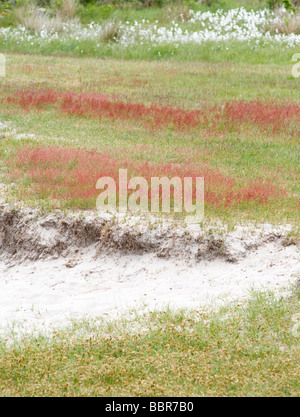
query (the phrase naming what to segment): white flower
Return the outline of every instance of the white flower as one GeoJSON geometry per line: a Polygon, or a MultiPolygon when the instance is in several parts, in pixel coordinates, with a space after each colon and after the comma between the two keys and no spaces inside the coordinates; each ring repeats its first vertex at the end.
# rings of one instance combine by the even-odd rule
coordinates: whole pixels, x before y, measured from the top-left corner
{"type": "MultiPolygon", "coordinates": [[[[142,45],[149,42],[153,45],[168,44],[178,45],[192,42],[199,44],[209,41],[218,42],[229,42],[232,40],[243,42],[252,42],[266,44],[278,44],[284,47],[294,47],[300,44],[300,35],[290,34],[278,34],[272,35],[268,32],[263,33],[262,28],[268,23],[279,22],[279,17],[275,17],[274,13],[267,10],[252,11],[248,12],[243,8],[238,9],[232,9],[227,12],[218,9],[216,13],[208,12],[195,12],[190,9],[187,25],[191,25],[191,30],[187,29],[183,31],[179,24],[173,21],[170,27],[159,26],[156,19],[154,26],[144,25],[150,23],[144,19],[140,22],[134,21],[133,26],[127,21],[119,26],[121,35],[117,41],[126,46],[139,42],[142,45]]],[[[59,34],[52,29],[47,31],[44,27],[40,32],[33,35],[23,26],[3,28],[0,28],[0,38],[3,41],[11,41],[24,43],[28,42],[33,46],[34,40],[51,43],[58,40],[62,43],[72,40],[79,42],[83,40],[98,41],[102,29],[101,25],[92,22],[85,27],[79,24],[65,24],[59,34]]]]}

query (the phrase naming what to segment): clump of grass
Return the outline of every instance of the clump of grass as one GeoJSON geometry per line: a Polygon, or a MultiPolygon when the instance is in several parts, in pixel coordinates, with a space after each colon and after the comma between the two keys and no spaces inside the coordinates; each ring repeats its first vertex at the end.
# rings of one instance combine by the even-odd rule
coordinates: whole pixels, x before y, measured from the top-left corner
{"type": "Polygon", "coordinates": [[[265,26],[264,30],[269,32],[274,35],[275,34],[282,34],[287,35],[292,33],[296,34],[300,34],[300,10],[294,13],[290,13],[284,9],[276,9],[275,12],[276,18],[274,22],[265,26]]]}
{"type": "Polygon", "coordinates": [[[21,6],[14,9],[14,14],[16,22],[20,24],[29,30],[33,32],[38,33],[45,29],[48,32],[54,31],[55,32],[60,33],[63,29],[66,23],[77,23],[76,14],[76,4],[77,4],[75,0],[65,0],[62,4],[61,8],[54,13],[52,13],[44,9],[40,8],[33,4],[30,5],[26,4],[21,6]]]}
{"type": "Polygon", "coordinates": [[[61,7],[58,12],[58,14],[64,21],[69,20],[75,19],[76,17],[78,5],[78,0],[64,0],[61,7]]]}
{"type": "Polygon", "coordinates": [[[288,298],[279,298],[270,293],[255,293],[247,305],[234,304],[223,308],[216,312],[198,310],[193,312],[168,310],[143,314],[135,312],[126,319],[111,322],[90,320],[74,321],[68,329],[55,331],[51,337],[30,335],[22,339],[11,339],[8,343],[0,340],[0,391],[2,396],[198,396],[299,396],[299,338],[295,323],[299,310],[299,292],[288,298]]]}
{"type": "Polygon", "coordinates": [[[62,31],[64,22],[59,16],[51,17],[48,12],[42,9],[39,9],[32,5],[30,6],[22,6],[14,10],[15,17],[17,22],[29,30],[33,32],[40,32],[44,30],[48,31],[53,30],[58,33],[62,31]]]}
{"type": "Polygon", "coordinates": [[[165,6],[162,11],[162,15],[164,20],[169,21],[179,21],[186,22],[189,18],[189,14],[190,14],[188,5],[177,3],[172,4],[172,3],[165,6]]]}
{"type": "Polygon", "coordinates": [[[119,39],[121,35],[121,22],[113,18],[104,23],[100,34],[100,41],[107,43],[110,42],[115,41],[119,39]]]}

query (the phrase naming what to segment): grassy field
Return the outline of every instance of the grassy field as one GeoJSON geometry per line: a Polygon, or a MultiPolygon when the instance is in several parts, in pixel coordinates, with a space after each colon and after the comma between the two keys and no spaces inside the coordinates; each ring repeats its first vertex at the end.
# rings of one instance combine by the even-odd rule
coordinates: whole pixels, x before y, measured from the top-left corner
{"type": "Polygon", "coordinates": [[[15,182],[14,192],[17,198],[28,201],[37,200],[50,207],[52,199],[63,208],[94,208],[97,194],[95,183],[103,174],[117,178],[119,168],[128,168],[130,175],[149,176],[204,176],[206,189],[206,218],[222,218],[225,222],[233,211],[237,220],[276,221],[297,223],[299,216],[298,204],[299,170],[299,119],[298,80],[290,75],[290,66],[264,65],[248,65],[224,63],[131,62],[119,60],[105,60],[13,55],[7,55],[7,77],[1,79],[1,121],[12,125],[19,134],[30,134],[20,138],[16,132],[10,134],[9,127],[2,129],[1,152],[3,159],[3,181],[15,182]],[[84,150],[80,158],[77,149],[84,150]]]}
{"type": "MultiPolygon", "coordinates": [[[[217,0],[210,6],[195,2],[146,8],[111,4],[80,6],[70,24],[78,24],[78,39],[75,31],[65,34],[22,29],[13,9],[2,13],[0,19],[0,52],[6,58],[6,77],[0,77],[0,198],[14,207],[20,205],[42,208],[46,211],[74,210],[85,216],[85,210],[96,210],[97,180],[105,175],[114,178],[118,186],[118,169],[127,169],[129,178],[133,176],[143,177],[150,181],[151,177],[205,177],[205,230],[210,230],[210,225],[227,225],[229,230],[238,224],[255,226],[262,223],[292,226],[290,245],[299,242],[300,186],[300,122],[299,79],[292,75],[292,56],[300,51],[295,30],[285,44],[278,34],[276,43],[263,38],[242,40],[191,42],[142,43],[141,39],[128,44],[119,42],[119,33],[112,30],[104,40],[101,30],[92,37],[86,35],[91,20],[105,27],[119,21],[133,26],[144,19],[141,31],[150,29],[157,35],[156,22],[166,28],[199,29],[201,23],[188,22],[183,15],[187,10],[214,12],[221,7],[227,11],[245,5],[240,0],[217,0]]],[[[14,334],[0,337],[0,396],[299,396],[299,290],[286,299],[267,293],[253,293],[250,301],[232,304],[217,311],[161,311],[142,315],[138,312],[120,321],[75,320],[70,328],[55,331],[52,337],[31,334],[19,339],[14,334]]],[[[246,4],[246,10],[266,7],[269,2],[252,0],[246,4]]],[[[182,221],[185,213],[171,213],[170,218],[182,221]]],[[[47,11],[53,19],[54,9],[49,7],[47,11]]],[[[246,32],[251,35],[251,23],[246,32]]]]}
{"type": "Polygon", "coordinates": [[[104,322],[90,321],[74,322],[70,329],[56,331],[52,337],[30,336],[20,341],[16,339],[8,345],[4,341],[0,342],[0,391],[2,396],[189,396],[297,396],[299,392],[299,322],[295,322],[299,309],[299,295],[295,294],[287,300],[279,299],[268,293],[253,294],[247,305],[233,305],[214,313],[208,311],[156,312],[142,316],[133,314],[134,320],[128,318],[117,322],[104,322]]]}

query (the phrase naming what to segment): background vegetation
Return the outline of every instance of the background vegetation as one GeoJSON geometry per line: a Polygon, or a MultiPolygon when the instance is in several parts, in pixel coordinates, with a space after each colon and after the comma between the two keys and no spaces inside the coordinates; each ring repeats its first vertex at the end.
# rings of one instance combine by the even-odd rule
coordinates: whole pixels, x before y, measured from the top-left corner
{"type": "Polygon", "coordinates": [[[1,0],[0,5],[0,14],[2,17],[0,20],[0,26],[14,25],[18,22],[15,11],[19,9],[24,13],[26,8],[34,6],[43,9],[49,13],[55,14],[57,11],[63,9],[63,14],[65,18],[74,18],[76,14],[82,23],[87,23],[91,21],[100,22],[113,18],[117,18],[121,20],[148,19],[151,21],[158,20],[163,23],[166,19],[166,11],[173,11],[174,17],[182,12],[185,13],[190,9],[196,11],[209,11],[214,12],[219,9],[228,10],[239,7],[244,7],[248,10],[256,10],[267,7],[271,9],[275,9],[280,6],[284,5],[287,9],[296,10],[300,4],[299,0],[204,0],[200,1],[192,0],[32,0],[1,0]]]}

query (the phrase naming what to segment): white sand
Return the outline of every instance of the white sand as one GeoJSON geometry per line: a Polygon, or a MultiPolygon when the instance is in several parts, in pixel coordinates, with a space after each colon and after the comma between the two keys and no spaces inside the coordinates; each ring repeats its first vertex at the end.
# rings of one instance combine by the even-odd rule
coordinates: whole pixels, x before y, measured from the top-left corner
{"type": "Polygon", "coordinates": [[[67,324],[70,317],[114,317],[119,313],[129,308],[162,308],[168,305],[171,307],[198,308],[214,302],[218,304],[236,299],[246,299],[251,289],[256,290],[267,289],[279,291],[283,294],[290,285],[295,283],[299,274],[299,255],[296,245],[284,247],[277,242],[270,242],[251,252],[237,263],[229,263],[221,260],[205,261],[194,263],[173,259],[159,259],[154,254],[132,255],[99,255],[95,260],[93,247],[87,248],[77,256],[66,259],[62,258],[32,262],[27,261],[17,265],[0,262],[0,329],[11,328],[16,320],[23,331],[31,329],[46,330],[54,326],[67,324]]]}

